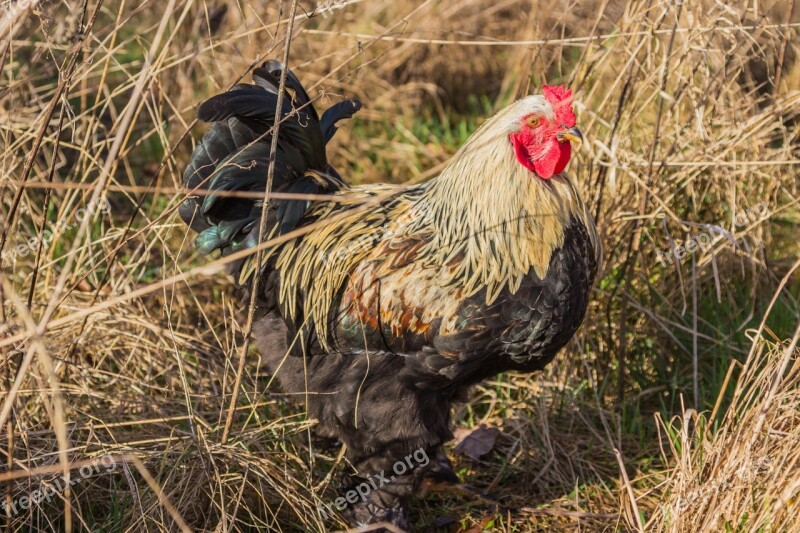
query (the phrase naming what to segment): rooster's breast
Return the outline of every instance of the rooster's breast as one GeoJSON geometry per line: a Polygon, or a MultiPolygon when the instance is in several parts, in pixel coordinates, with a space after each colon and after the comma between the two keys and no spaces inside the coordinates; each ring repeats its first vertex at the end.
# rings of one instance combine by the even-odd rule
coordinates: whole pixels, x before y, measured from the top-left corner
{"type": "Polygon", "coordinates": [[[424,265],[412,260],[386,269],[386,262],[378,261],[364,264],[351,281],[343,302],[337,332],[340,341],[355,348],[386,349],[403,356],[407,362],[407,371],[419,383],[463,383],[476,382],[506,370],[534,370],[542,368],[573,336],[584,317],[598,264],[590,231],[579,219],[573,219],[565,229],[563,245],[553,251],[546,274],[540,277],[532,268],[513,292],[507,285],[491,303],[487,303],[486,288],[470,294],[460,284],[439,284],[443,267],[424,265]]]}
{"type": "Polygon", "coordinates": [[[552,254],[546,275],[540,278],[533,270],[525,276],[516,292],[505,288],[491,305],[485,304],[485,291],[481,291],[465,301],[458,312],[462,330],[435,338],[434,345],[438,353],[459,361],[449,370],[453,375],[460,374],[470,381],[478,381],[507,370],[533,371],[543,368],[574,335],[584,318],[598,266],[598,260],[589,231],[580,221],[574,218],[565,230],[563,245],[552,254]]]}

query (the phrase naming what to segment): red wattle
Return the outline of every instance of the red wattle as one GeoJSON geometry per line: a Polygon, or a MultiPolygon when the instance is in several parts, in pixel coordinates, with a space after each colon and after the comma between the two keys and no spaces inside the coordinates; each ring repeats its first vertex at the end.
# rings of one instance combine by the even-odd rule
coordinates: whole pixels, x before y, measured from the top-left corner
{"type": "Polygon", "coordinates": [[[547,150],[543,156],[534,161],[534,169],[538,176],[543,179],[549,179],[563,171],[569,161],[571,153],[571,149],[569,143],[561,143],[553,141],[551,145],[547,150]]]}
{"type": "Polygon", "coordinates": [[[555,174],[559,174],[564,171],[571,157],[571,146],[570,142],[565,141],[557,143],[559,146],[560,156],[555,168],[555,174]]]}
{"type": "MultiPolygon", "coordinates": [[[[571,156],[571,147],[569,142],[559,142],[554,139],[548,142],[544,154],[534,159],[531,155],[531,148],[536,145],[537,140],[529,131],[522,131],[510,135],[509,138],[514,148],[516,158],[518,162],[542,179],[549,179],[565,170],[571,156]]],[[[535,150],[537,154],[543,152],[535,150]]]]}
{"type": "Polygon", "coordinates": [[[516,138],[512,137],[512,143],[514,147],[516,157],[519,163],[520,163],[531,171],[533,172],[537,172],[532,161],[531,160],[526,146],[516,138]]]}

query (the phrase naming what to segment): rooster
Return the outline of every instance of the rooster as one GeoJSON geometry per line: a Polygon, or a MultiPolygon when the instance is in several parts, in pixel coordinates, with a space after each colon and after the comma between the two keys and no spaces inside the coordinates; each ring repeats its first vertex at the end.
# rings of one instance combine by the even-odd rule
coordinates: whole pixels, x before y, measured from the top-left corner
{"type": "Polygon", "coordinates": [[[470,386],[504,371],[532,372],[543,368],[572,337],[583,320],[601,256],[594,222],[570,179],[563,173],[571,157],[571,142],[580,141],[569,90],[561,86],[543,86],[541,95],[523,97],[485,122],[465,143],[438,176],[422,184],[405,187],[382,185],[348,185],[328,162],[325,147],[340,120],[351,117],[362,105],[356,100],[342,100],[319,116],[297,77],[275,60],[253,70],[254,84],[241,84],[202,103],[197,118],[212,124],[195,149],[183,178],[188,195],[180,207],[181,218],[197,233],[196,246],[201,253],[233,254],[273,239],[257,263],[257,253],[231,263],[231,272],[244,291],[259,277],[253,335],[265,363],[286,392],[305,394],[308,418],[317,419],[317,434],[344,442],[351,470],[344,474],[336,505],[356,524],[385,522],[409,528],[407,502],[427,472],[443,468],[441,461],[422,461],[440,455],[441,446],[451,439],[451,406],[464,398],[470,386]],[[262,201],[218,192],[263,192],[266,186],[281,76],[286,80],[271,191],[309,196],[269,200],[265,235],[259,236],[262,201]],[[396,464],[412,457],[420,460],[399,472],[396,464]]]}

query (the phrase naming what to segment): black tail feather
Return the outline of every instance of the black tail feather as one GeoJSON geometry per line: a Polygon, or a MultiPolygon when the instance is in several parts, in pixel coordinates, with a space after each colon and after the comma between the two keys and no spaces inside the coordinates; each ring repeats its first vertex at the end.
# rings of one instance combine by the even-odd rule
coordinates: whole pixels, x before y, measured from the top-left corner
{"type": "MultiPolygon", "coordinates": [[[[254,84],[238,84],[231,90],[208,99],[198,108],[198,119],[214,123],[197,145],[183,177],[184,185],[190,193],[179,209],[180,216],[198,235],[196,244],[199,251],[204,254],[220,248],[225,253],[254,245],[262,203],[256,198],[221,196],[213,192],[264,192],[272,138],[272,128],[275,120],[282,64],[277,61],[269,61],[253,71],[254,84]]],[[[320,119],[309,96],[296,76],[286,68],[285,92],[281,113],[273,181],[273,191],[308,194],[322,194],[334,192],[342,186],[337,174],[327,163],[325,145],[335,132],[337,121],[351,117],[362,106],[357,100],[347,100],[337,103],[325,112],[320,119]]],[[[270,209],[268,225],[283,234],[300,225],[310,203],[304,200],[274,201],[275,209],[270,209]]]]}
{"type": "Polygon", "coordinates": [[[361,109],[362,105],[360,101],[351,99],[347,99],[333,105],[324,112],[320,120],[320,126],[323,133],[325,143],[329,142],[337,130],[336,123],[341,120],[351,118],[357,111],[361,109]]]}
{"type": "MultiPolygon", "coordinates": [[[[320,122],[315,108],[311,103],[311,99],[305,90],[300,81],[291,70],[286,69],[285,83],[285,87],[295,107],[304,109],[308,108],[308,112],[312,115],[315,121],[320,122]]],[[[253,77],[256,84],[271,85],[276,95],[280,82],[281,73],[284,68],[283,64],[276,60],[268,60],[263,66],[254,70],[253,77]]]]}

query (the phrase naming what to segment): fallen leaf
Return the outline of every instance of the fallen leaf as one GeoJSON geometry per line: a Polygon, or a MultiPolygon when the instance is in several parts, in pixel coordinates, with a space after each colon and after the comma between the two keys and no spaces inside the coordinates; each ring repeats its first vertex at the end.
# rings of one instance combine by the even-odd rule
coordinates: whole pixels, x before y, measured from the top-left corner
{"type": "Polygon", "coordinates": [[[478,460],[482,456],[492,450],[495,444],[497,437],[500,433],[499,429],[492,427],[488,427],[482,423],[479,427],[468,431],[464,437],[458,443],[454,449],[455,453],[465,455],[474,460],[478,460]]]}

